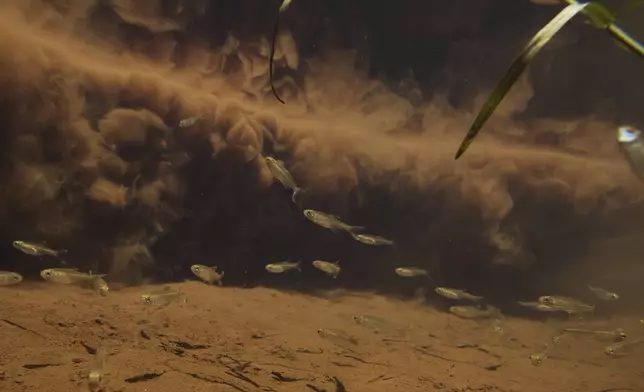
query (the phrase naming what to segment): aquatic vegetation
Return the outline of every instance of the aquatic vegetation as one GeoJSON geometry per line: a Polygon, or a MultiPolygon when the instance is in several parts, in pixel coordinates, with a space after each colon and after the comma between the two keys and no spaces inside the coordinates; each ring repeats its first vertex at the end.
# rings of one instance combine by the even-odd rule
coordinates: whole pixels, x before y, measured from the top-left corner
{"type": "Polygon", "coordinates": [[[562,28],[578,13],[584,14],[595,27],[605,30],[617,41],[629,50],[644,59],[644,47],[614,23],[616,16],[600,3],[595,2],[581,3],[575,0],[565,0],[570,4],[557,15],[532,38],[512,63],[501,80],[491,93],[481,109],[460,145],[455,156],[455,160],[463,155],[503,99],[522,74],[533,59],[550,40],[562,28]]]}

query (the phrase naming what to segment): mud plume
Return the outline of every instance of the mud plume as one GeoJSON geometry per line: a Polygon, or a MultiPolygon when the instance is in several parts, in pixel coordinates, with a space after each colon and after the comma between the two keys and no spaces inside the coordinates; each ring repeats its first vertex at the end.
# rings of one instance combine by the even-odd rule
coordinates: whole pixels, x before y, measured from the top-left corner
{"type": "MultiPolygon", "coordinates": [[[[287,21],[277,45],[277,86],[286,106],[273,100],[268,83],[268,37],[270,17],[258,17],[249,0],[230,10],[230,3],[180,0],[172,2],[113,2],[74,1],[11,2],[0,9],[0,111],[4,152],[0,167],[5,186],[0,194],[4,243],[18,238],[68,248],[71,265],[109,272],[112,278],[137,284],[146,276],[174,280],[187,273],[191,264],[217,265],[226,272],[226,284],[285,284],[264,274],[265,263],[286,260],[341,260],[344,269],[337,282],[350,287],[391,290],[404,287],[392,274],[395,266],[414,265],[429,268],[437,281],[500,296],[522,286],[525,294],[539,281],[532,276],[551,272],[581,255],[608,220],[627,209],[640,209],[643,187],[629,171],[612,141],[615,124],[609,119],[536,119],[525,113],[533,94],[529,78],[514,90],[465,159],[454,162],[452,153],[487,90],[475,86],[465,104],[455,108],[439,90],[423,102],[422,89],[411,71],[396,85],[372,79],[361,65],[368,51],[334,47],[330,44],[312,54],[301,48],[308,38],[305,26],[287,21]],[[264,159],[268,155],[281,158],[305,191],[300,207],[329,211],[398,243],[392,251],[373,250],[345,236],[326,232],[309,224],[272,177],[264,159]],[[222,14],[234,11],[244,27],[228,31],[222,14]],[[181,119],[199,117],[189,126],[180,125],[181,119]],[[211,20],[222,22],[207,29],[198,28],[211,20]]],[[[6,268],[33,270],[45,264],[10,252],[6,268]]],[[[310,284],[326,284],[307,266],[302,279],[310,284]]],[[[307,13],[294,2],[294,16],[307,13]]]]}

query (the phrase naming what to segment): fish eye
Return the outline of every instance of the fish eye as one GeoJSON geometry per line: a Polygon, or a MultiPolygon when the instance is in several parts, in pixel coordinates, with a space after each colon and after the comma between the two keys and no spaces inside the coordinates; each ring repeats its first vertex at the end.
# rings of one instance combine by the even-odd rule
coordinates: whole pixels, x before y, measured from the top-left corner
{"type": "Polygon", "coordinates": [[[49,277],[53,274],[49,271],[47,271],[46,273],[45,271],[45,276],[49,277]]]}

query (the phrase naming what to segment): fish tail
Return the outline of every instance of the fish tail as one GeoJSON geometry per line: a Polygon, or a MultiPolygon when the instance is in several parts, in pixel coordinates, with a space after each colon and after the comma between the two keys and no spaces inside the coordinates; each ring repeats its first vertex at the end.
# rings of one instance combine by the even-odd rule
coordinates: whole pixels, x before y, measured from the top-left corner
{"type": "Polygon", "coordinates": [[[356,231],[358,233],[363,231],[367,228],[363,226],[349,226],[347,230],[348,232],[354,236],[355,236],[356,231]]]}
{"type": "Polygon", "coordinates": [[[296,186],[293,190],[292,198],[292,202],[296,204],[297,204],[297,199],[304,191],[304,189],[297,187],[296,186]]]}
{"type": "Polygon", "coordinates": [[[300,272],[302,271],[301,269],[302,261],[298,261],[296,264],[295,269],[296,269],[300,272]]]}

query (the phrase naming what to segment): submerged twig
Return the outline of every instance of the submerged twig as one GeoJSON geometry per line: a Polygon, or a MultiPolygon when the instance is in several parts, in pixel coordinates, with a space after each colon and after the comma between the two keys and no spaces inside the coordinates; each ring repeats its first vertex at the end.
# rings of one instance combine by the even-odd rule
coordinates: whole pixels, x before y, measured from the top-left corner
{"type": "Polygon", "coordinates": [[[2,319],[4,322],[12,326],[16,327],[25,331],[33,333],[41,337],[45,338],[47,337],[35,331],[25,327],[19,324],[7,319],[2,319]]]}

